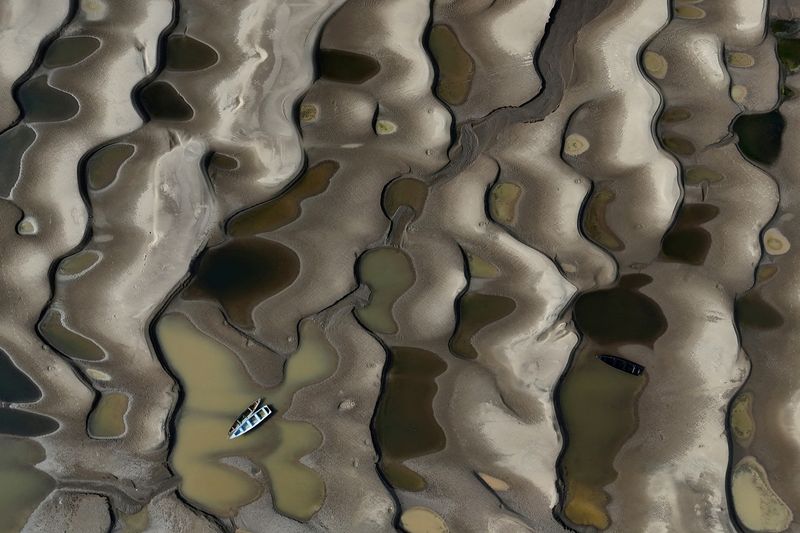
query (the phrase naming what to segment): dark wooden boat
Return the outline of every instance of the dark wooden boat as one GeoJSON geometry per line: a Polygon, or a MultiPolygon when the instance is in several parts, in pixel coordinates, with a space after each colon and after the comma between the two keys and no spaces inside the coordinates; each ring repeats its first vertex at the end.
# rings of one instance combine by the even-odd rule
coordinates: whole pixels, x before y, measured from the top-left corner
{"type": "Polygon", "coordinates": [[[597,355],[598,359],[612,367],[623,372],[625,372],[635,376],[641,375],[644,370],[643,366],[621,357],[602,354],[604,355],[597,355]]]}

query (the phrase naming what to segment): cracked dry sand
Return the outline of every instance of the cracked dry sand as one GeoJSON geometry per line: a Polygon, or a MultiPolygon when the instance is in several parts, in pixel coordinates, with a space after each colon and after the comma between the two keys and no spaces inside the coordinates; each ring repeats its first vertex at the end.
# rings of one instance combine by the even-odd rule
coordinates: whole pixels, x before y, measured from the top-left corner
{"type": "Polygon", "coordinates": [[[5,251],[0,283],[4,319],[0,327],[0,533],[65,531],[350,532],[755,532],[800,531],[800,381],[798,377],[798,152],[800,112],[800,7],[795,0],[501,0],[139,0],[6,0],[0,9],[0,237],[5,251]],[[235,441],[226,437],[231,421],[256,397],[264,397],[276,413],[257,430],[235,441]]]}

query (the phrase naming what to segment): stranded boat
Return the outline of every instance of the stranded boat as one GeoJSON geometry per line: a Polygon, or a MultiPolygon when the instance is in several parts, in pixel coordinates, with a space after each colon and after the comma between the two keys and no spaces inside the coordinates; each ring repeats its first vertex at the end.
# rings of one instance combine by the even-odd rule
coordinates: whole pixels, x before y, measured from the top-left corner
{"type": "Polygon", "coordinates": [[[250,405],[236,420],[229,431],[229,439],[233,439],[245,434],[259,425],[271,415],[272,411],[266,403],[262,405],[263,399],[259,398],[250,405]]]}
{"type": "Polygon", "coordinates": [[[609,355],[598,355],[597,358],[603,362],[616,369],[630,374],[636,376],[641,375],[644,370],[643,366],[621,357],[609,355]]]}

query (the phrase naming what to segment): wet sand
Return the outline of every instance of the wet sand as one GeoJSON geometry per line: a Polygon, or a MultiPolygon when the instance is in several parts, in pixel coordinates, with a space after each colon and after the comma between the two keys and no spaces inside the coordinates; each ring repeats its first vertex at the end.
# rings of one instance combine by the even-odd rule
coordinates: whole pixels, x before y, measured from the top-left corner
{"type": "Polygon", "coordinates": [[[788,0],[736,0],[723,5],[706,0],[492,1],[487,0],[279,1],[150,0],[139,2],[9,0],[0,7],[0,174],[0,237],[6,251],[0,282],[5,320],[0,327],[0,431],[7,454],[0,462],[0,506],[4,531],[182,531],[631,532],[782,532],[800,529],[800,394],[796,376],[797,291],[796,134],[800,112],[800,8],[788,0]],[[238,413],[259,397],[275,411],[262,427],[229,441],[228,430],[238,413]]]}

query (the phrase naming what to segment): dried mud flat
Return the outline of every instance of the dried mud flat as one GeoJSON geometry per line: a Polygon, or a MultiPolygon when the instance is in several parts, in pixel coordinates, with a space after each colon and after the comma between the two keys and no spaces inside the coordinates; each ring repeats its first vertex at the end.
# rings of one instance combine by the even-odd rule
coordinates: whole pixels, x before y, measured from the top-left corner
{"type": "Polygon", "coordinates": [[[0,238],[4,250],[0,281],[0,532],[380,532],[800,532],[800,361],[798,357],[800,215],[800,136],[800,5],[792,0],[432,0],[139,0],[5,0],[0,8],[0,238]],[[228,440],[230,422],[258,396],[275,409],[273,417],[243,438],[228,440]]]}

